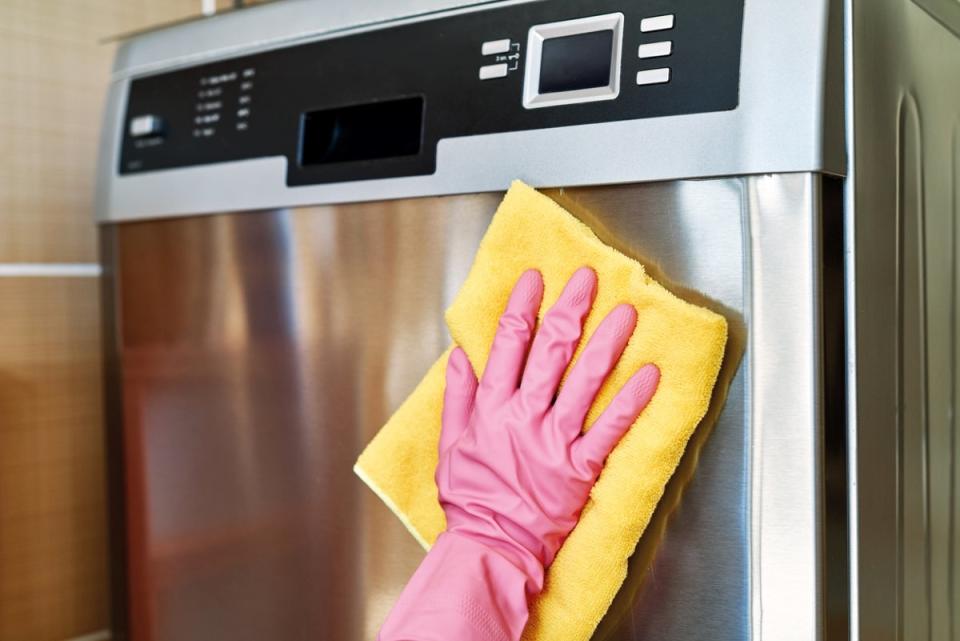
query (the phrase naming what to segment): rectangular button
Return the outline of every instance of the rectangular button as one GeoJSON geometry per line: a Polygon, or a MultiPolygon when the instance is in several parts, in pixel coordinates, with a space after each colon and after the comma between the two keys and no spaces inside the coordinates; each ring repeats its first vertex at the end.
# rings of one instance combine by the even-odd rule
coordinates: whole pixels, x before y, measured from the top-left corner
{"type": "Polygon", "coordinates": [[[660,41],[662,42],[657,42],[640,45],[638,51],[638,58],[651,58],[668,56],[672,54],[672,41],[660,41]]]}
{"type": "Polygon", "coordinates": [[[159,133],[162,127],[161,121],[158,117],[151,115],[143,115],[132,118],[129,124],[129,134],[133,137],[142,137],[159,133]]]}
{"type": "Polygon", "coordinates": [[[642,32],[648,32],[674,29],[674,14],[656,16],[642,19],[640,28],[642,32]]]}
{"type": "Polygon", "coordinates": [[[658,68],[656,69],[646,70],[638,72],[636,78],[636,84],[643,85],[666,83],[670,81],[670,68],[658,68]]]}
{"type": "Polygon", "coordinates": [[[503,39],[499,40],[482,42],[482,55],[486,56],[487,55],[506,53],[510,50],[510,39],[503,39]]]}
{"type": "Polygon", "coordinates": [[[479,68],[479,78],[482,80],[505,77],[508,72],[508,66],[505,62],[500,64],[486,65],[479,68]]]}

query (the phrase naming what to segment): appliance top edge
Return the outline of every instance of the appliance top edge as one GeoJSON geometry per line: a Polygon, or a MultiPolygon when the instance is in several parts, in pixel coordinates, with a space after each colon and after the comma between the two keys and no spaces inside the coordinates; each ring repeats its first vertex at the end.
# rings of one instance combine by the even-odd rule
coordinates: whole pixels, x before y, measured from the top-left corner
{"type": "Polygon", "coordinates": [[[134,34],[120,43],[115,56],[112,73],[114,81],[134,76],[157,73],[173,69],[355,32],[380,28],[399,23],[430,19],[438,16],[546,0],[406,0],[402,3],[385,0],[358,0],[351,2],[318,3],[313,0],[283,0],[164,26],[134,34]]]}

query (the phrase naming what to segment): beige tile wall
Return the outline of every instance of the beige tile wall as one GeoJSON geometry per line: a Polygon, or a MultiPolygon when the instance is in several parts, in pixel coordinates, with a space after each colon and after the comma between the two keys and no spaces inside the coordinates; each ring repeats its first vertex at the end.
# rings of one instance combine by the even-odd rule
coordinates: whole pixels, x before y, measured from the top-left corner
{"type": "Polygon", "coordinates": [[[0,0],[0,639],[14,641],[62,641],[109,628],[109,605],[100,367],[98,280],[92,267],[98,258],[92,208],[96,152],[102,105],[115,45],[98,44],[104,37],[198,14],[201,0],[0,0]],[[13,276],[18,270],[68,272],[60,265],[80,263],[81,276],[13,276]]]}

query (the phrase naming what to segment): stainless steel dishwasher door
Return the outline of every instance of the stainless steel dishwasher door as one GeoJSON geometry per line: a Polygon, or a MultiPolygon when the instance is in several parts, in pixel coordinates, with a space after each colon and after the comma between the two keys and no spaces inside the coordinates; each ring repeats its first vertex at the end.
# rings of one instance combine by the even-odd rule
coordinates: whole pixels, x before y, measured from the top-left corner
{"type": "MultiPolygon", "coordinates": [[[[115,462],[121,460],[128,617],[133,641],[371,640],[423,553],[404,527],[350,470],[357,455],[449,342],[442,315],[462,282],[501,194],[488,194],[210,215],[102,226],[107,306],[115,320],[113,372],[121,391],[110,408],[119,418],[111,434],[115,462]]],[[[731,323],[731,354],[723,374],[730,393],[715,402],[713,421],[698,432],[631,564],[629,578],[595,639],[719,640],[816,638],[823,594],[818,558],[820,473],[818,241],[820,178],[812,174],[787,175],[555,190],[548,193],[588,223],[605,242],[640,260],[672,289],[726,315],[731,323]]]]}

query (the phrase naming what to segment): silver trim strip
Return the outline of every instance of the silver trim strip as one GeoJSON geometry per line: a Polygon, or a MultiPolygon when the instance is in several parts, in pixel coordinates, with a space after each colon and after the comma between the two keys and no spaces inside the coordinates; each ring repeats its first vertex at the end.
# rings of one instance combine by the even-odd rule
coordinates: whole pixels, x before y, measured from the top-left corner
{"type": "Polygon", "coordinates": [[[858,450],[857,370],[856,257],[856,220],[855,216],[856,190],[850,186],[856,184],[855,125],[854,115],[855,99],[853,69],[854,36],[852,0],[844,0],[844,45],[843,49],[844,65],[845,142],[848,166],[848,180],[844,186],[844,250],[845,324],[847,424],[847,503],[848,551],[849,641],[860,641],[859,573],[860,553],[859,547],[858,450]]]}
{"type": "Polygon", "coordinates": [[[820,312],[819,258],[820,190],[817,176],[807,174],[786,180],[781,176],[765,176],[749,183],[750,245],[750,328],[748,354],[750,366],[751,455],[752,619],[753,639],[821,639],[823,587],[821,561],[822,522],[819,509],[822,504],[822,424],[820,312]],[[788,385],[783,385],[783,372],[790,370],[796,378],[788,385]]]}

